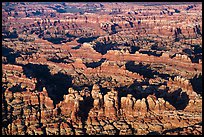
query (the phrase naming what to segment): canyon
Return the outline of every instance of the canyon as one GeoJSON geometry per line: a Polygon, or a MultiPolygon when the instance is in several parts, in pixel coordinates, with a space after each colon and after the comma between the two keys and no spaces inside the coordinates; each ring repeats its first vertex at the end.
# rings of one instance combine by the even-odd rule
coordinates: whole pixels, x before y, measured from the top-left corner
{"type": "Polygon", "coordinates": [[[162,2],[158,3],[154,2],[108,2],[30,2],[2,2],[2,135],[9,135],[202,135],[202,2],[162,2]]]}

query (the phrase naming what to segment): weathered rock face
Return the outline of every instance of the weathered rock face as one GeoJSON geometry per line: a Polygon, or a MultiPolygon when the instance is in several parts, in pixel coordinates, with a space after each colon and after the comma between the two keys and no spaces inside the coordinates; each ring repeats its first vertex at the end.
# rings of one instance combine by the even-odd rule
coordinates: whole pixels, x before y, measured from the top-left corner
{"type": "Polygon", "coordinates": [[[116,106],[117,99],[116,101],[115,99],[117,96],[113,93],[115,92],[108,92],[104,97],[104,102],[105,112],[105,116],[112,119],[116,119],[117,114],[117,110],[115,106],[116,106]]]}
{"type": "Polygon", "coordinates": [[[202,135],[202,36],[202,3],[172,3],[166,7],[166,3],[45,3],[9,2],[2,4],[2,135],[9,135],[131,135],[139,135],[156,134],[169,135],[185,134],[202,135]]]}
{"type": "Polygon", "coordinates": [[[93,102],[93,107],[98,110],[102,108],[103,104],[103,98],[101,93],[100,92],[100,87],[98,85],[94,84],[91,92],[92,97],[94,101],[93,102]]]}
{"type": "Polygon", "coordinates": [[[79,121],[79,116],[78,116],[79,114],[80,102],[84,100],[83,99],[82,97],[78,92],[71,88],[68,89],[69,93],[68,95],[64,95],[64,100],[57,105],[58,112],[61,111],[59,114],[61,113],[63,115],[67,115],[65,116],[72,117],[70,118],[74,121],[79,121]]]}
{"type": "MultiPolygon", "coordinates": [[[[100,87],[94,83],[91,93],[92,97],[90,97],[87,90],[81,90],[85,92],[81,94],[77,91],[72,88],[68,88],[68,94],[64,96],[64,100],[57,104],[54,110],[53,102],[48,96],[47,90],[43,87],[43,91],[34,93],[26,91],[21,93],[19,92],[13,93],[7,89],[3,95],[6,100],[3,100],[3,110],[6,110],[7,115],[3,115],[3,118],[7,117],[7,119],[12,117],[17,116],[17,119],[8,125],[9,131],[4,133],[9,134],[38,134],[38,132],[45,134],[43,130],[45,128],[46,130],[46,134],[64,134],[73,135],[79,127],[79,129],[83,130],[83,128],[87,129],[86,133],[91,134],[99,134],[100,132],[104,132],[104,134],[111,134],[120,129],[120,135],[125,134],[142,134],[148,133],[148,130],[152,130],[161,133],[166,132],[165,130],[182,126],[187,122],[180,116],[184,117],[190,113],[199,114],[194,116],[196,117],[190,122],[195,124],[200,121],[199,115],[201,108],[202,100],[190,100],[187,106],[183,112],[176,111],[176,108],[167,101],[162,98],[158,98],[154,95],[149,95],[145,98],[139,99],[128,93],[126,97],[121,97],[118,95],[119,91],[117,91],[113,88],[104,95],[101,94],[100,87]],[[142,120],[146,121],[154,119],[156,117],[158,117],[158,121],[146,123],[147,131],[137,131],[137,128],[133,126],[135,122],[140,125],[139,121],[136,122],[135,119],[145,118],[142,120]],[[86,102],[92,98],[93,100],[91,105],[92,107],[87,116],[87,120],[84,128],[81,124],[84,123],[85,116],[82,111],[82,107],[84,107],[86,102]],[[126,128],[125,125],[121,126],[121,122],[116,122],[113,129],[106,127],[110,121],[121,121],[129,123],[126,128]],[[157,123],[163,123],[163,121],[170,124],[167,129],[164,125],[160,127],[157,123]],[[171,120],[172,122],[167,121],[166,116],[170,117],[173,115],[178,116],[171,120]],[[24,122],[18,122],[19,118],[23,118],[24,122]],[[53,123],[53,118],[60,123],[53,123]],[[22,127],[30,127],[26,130],[22,127]],[[18,128],[12,127],[14,125],[18,126],[18,128]],[[175,124],[176,120],[180,121],[175,124]],[[90,129],[90,126],[95,127],[90,129]],[[105,120],[105,123],[102,122],[105,120]],[[133,130],[136,130],[134,133],[133,130]]],[[[6,123],[9,121],[2,121],[6,123]]],[[[199,129],[197,132],[200,133],[199,129]]],[[[82,131],[83,135],[85,133],[82,131]]]]}

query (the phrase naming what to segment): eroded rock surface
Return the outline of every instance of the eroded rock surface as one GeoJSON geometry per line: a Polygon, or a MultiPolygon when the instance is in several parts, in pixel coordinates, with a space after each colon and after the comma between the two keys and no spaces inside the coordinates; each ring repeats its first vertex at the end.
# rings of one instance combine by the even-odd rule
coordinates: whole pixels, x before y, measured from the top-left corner
{"type": "Polygon", "coordinates": [[[185,3],[122,3],[70,3],[62,2],[58,3],[6,2],[2,2],[2,135],[9,135],[154,135],[160,135],[202,135],[202,11],[202,4],[197,2],[185,3]]]}

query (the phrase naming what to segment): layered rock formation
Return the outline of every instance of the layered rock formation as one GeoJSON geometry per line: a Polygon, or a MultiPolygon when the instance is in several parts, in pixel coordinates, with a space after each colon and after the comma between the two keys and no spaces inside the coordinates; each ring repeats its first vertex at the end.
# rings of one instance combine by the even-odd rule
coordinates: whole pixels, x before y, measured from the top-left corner
{"type": "Polygon", "coordinates": [[[195,3],[76,3],[50,3],[2,2],[2,134],[7,135],[153,135],[173,135],[190,135],[202,135],[202,38],[202,3],[195,3]]]}

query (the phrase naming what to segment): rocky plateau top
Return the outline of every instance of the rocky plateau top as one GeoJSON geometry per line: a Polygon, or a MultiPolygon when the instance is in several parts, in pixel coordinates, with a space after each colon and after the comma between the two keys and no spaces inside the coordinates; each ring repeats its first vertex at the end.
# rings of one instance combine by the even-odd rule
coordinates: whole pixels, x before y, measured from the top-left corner
{"type": "Polygon", "coordinates": [[[196,2],[149,3],[141,2],[114,2],[110,3],[104,2],[82,2],[78,3],[64,2],[2,2],[2,135],[9,135],[202,135],[202,3],[196,2]]]}

